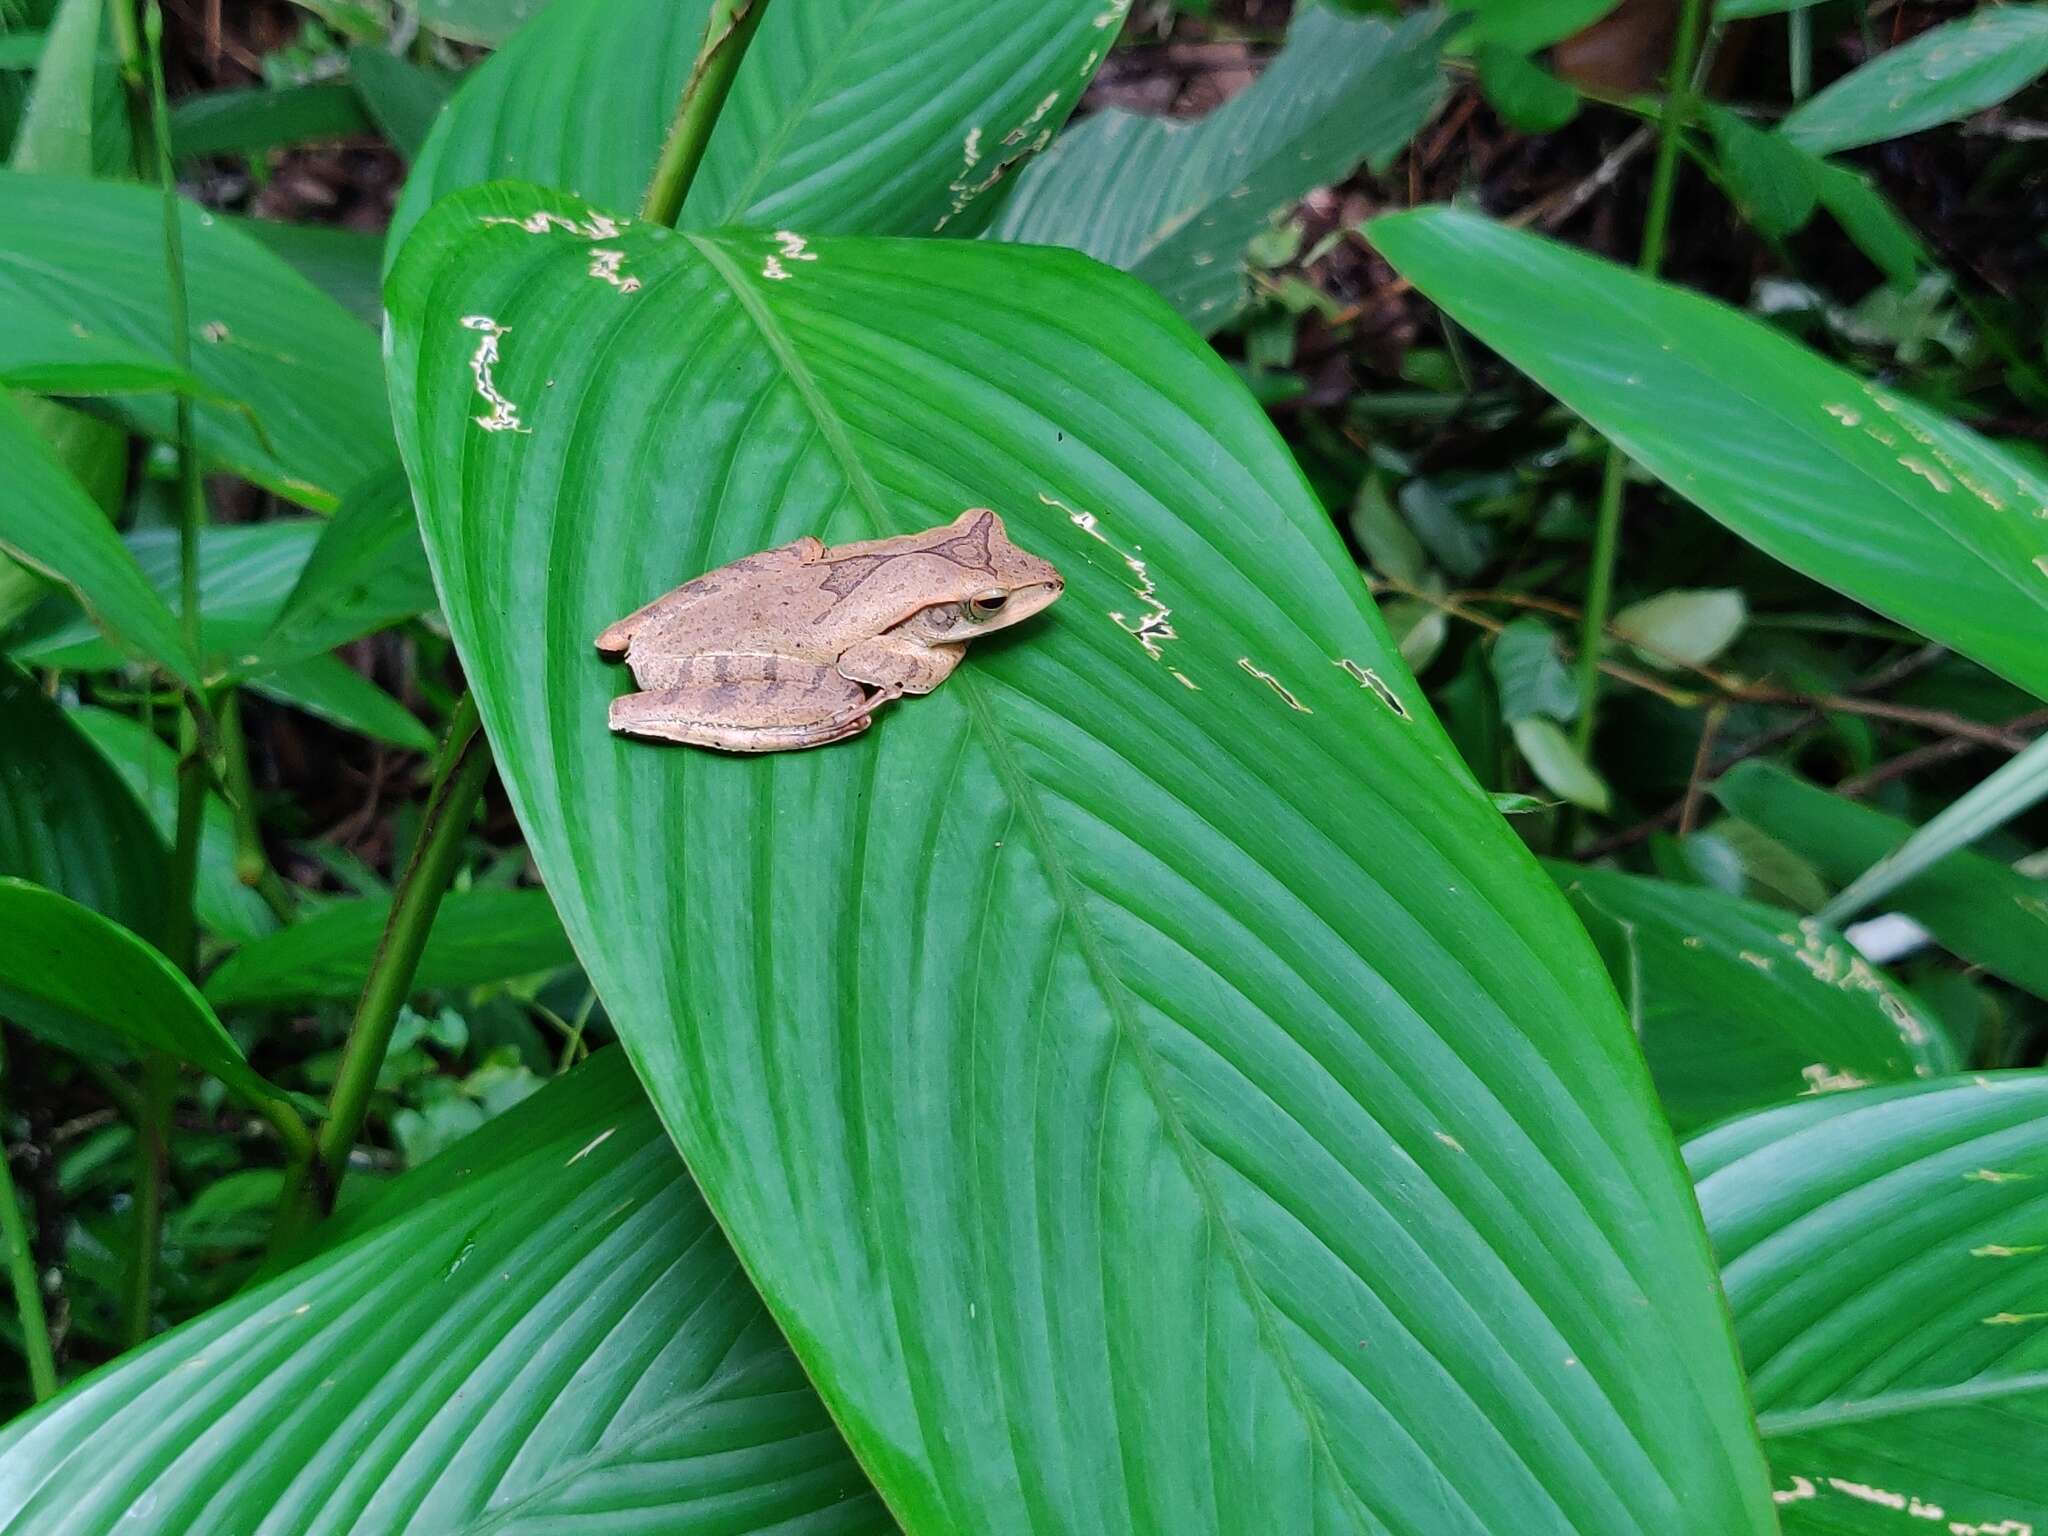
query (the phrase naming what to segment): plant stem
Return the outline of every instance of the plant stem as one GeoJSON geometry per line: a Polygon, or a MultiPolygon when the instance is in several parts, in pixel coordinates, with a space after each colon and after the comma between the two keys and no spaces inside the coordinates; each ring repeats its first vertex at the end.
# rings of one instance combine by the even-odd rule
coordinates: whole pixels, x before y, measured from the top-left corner
{"type": "MultiPolygon", "coordinates": [[[[1610,445],[1602,478],[1580,650],[1578,680],[1579,705],[1573,739],[1581,754],[1589,754],[1596,726],[1601,654],[1612,594],[1624,495],[1626,462],[1619,449],[1610,445]]],[[[1653,275],[1661,269],[1685,127],[1692,113],[1703,0],[1683,0],[1659,130],[1659,140],[1638,265],[1642,272],[1653,275]]]]}
{"type": "Polygon", "coordinates": [[[122,1309],[124,1346],[132,1348],[150,1337],[156,1260],[161,1237],[168,1158],[168,1131],[177,1073],[176,1063],[159,1052],[145,1059],[141,1114],[137,1119],[135,1216],[132,1248],[124,1278],[122,1309]]]}
{"type": "MultiPolygon", "coordinates": [[[[39,1403],[56,1393],[58,1381],[41,1289],[30,1237],[4,1146],[0,1144],[0,1241],[6,1245],[10,1278],[23,1335],[33,1399],[39,1403]]],[[[0,1056],[0,1081],[4,1081],[4,1056],[0,1056]]]]}
{"type": "Polygon", "coordinates": [[[677,219],[739,65],[766,8],[769,0],[712,0],[700,49],[678,100],[676,111],[642,204],[641,217],[671,227],[677,219]]]}

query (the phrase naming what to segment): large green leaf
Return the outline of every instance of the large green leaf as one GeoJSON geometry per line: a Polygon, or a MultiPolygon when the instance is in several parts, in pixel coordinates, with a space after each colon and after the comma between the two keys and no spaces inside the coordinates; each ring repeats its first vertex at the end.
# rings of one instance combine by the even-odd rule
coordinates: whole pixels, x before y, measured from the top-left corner
{"type": "Polygon", "coordinates": [[[637,291],[592,277],[591,207],[538,189],[501,184],[443,202],[414,235],[387,289],[393,405],[446,612],[515,807],[566,927],[715,1210],[891,1505],[919,1532],[1337,1531],[1764,1532],[1770,1510],[1710,1266],[1648,1083],[1593,950],[1427,713],[1345,551],[1278,437],[1231,371],[1140,284],[1068,252],[991,243],[685,235],[637,225],[599,242],[637,291]],[[753,760],[623,741],[604,726],[624,679],[592,650],[597,630],[688,575],[805,532],[835,541],[932,525],[980,502],[1067,574],[1066,597],[848,746],[753,760]]]}
{"type": "Polygon", "coordinates": [[[1198,123],[1110,110],[1090,116],[1024,172],[990,232],[1000,240],[1069,246],[1134,273],[1159,291],[1184,318],[1206,333],[1225,323],[1243,302],[1245,248],[1276,214],[1313,188],[1341,179],[1363,161],[1382,166],[1407,144],[1443,93],[1438,54],[1443,25],[1438,13],[1422,13],[1398,25],[1314,7],[1291,26],[1286,44],[1257,81],[1198,123]]]}
{"type": "Polygon", "coordinates": [[[28,568],[68,587],[101,631],[130,655],[160,663],[190,684],[199,682],[200,665],[189,649],[179,622],[87,491],[57,461],[14,401],[0,394],[0,461],[9,467],[11,484],[0,498],[0,548],[28,568]]]}
{"type": "Polygon", "coordinates": [[[0,874],[21,877],[60,892],[143,934],[157,934],[163,917],[165,887],[169,877],[166,845],[134,794],[54,701],[44,696],[27,674],[0,658],[0,874]]]}
{"type": "MultiPolygon", "coordinates": [[[[1114,38],[1128,0],[804,0],[769,7],[743,62],[678,221],[688,228],[737,223],[818,233],[974,233],[986,219],[1005,169],[1050,142],[1114,38]]],[[[704,29],[706,0],[552,0],[546,11],[473,75],[450,104],[413,169],[393,220],[391,251],[431,203],[457,189],[504,176],[572,190],[598,204],[627,209],[638,202],[704,29]]]]}
{"type": "Polygon", "coordinates": [[[258,1104],[276,1100],[280,1094],[253,1069],[200,994],[164,955],[125,927],[56,892],[24,880],[0,876],[0,1011],[72,1048],[92,1053],[161,1051],[217,1077],[229,1087],[258,1104]]]}
{"type": "Polygon", "coordinates": [[[1634,1018],[1657,1088],[1675,1127],[1684,1131],[1795,1096],[1952,1072],[1957,1064],[1941,1030],[1911,996],[1884,977],[1835,932],[1780,910],[1711,890],[1592,868],[1557,865],[1551,871],[1586,921],[1634,1018]]]}
{"type": "MultiPolygon", "coordinates": [[[[203,402],[196,411],[200,447],[210,461],[293,499],[324,508],[390,456],[390,426],[378,384],[376,337],[232,222],[181,203],[194,373],[207,390],[254,413],[203,402]]],[[[162,362],[170,362],[162,197],[152,188],[0,171],[0,303],[13,323],[47,323],[108,340],[162,362]]],[[[124,413],[145,430],[168,436],[173,405],[165,397],[139,396],[124,402],[124,413]]]]}
{"type": "Polygon", "coordinates": [[[893,1528],[686,1178],[618,1052],[606,1052],[322,1229],[319,1252],[79,1383],[0,1434],[0,1529],[12,1536],[175,1536],[265,1530],[383,1536],[553,1536],[575,1531],[693,1536],[880,1536],[893,1528]]]}
{"type": "Polygon", "coordinates": [[[1870,1089],[1770,1110],[1702,1136],[1687,1147],[1731,1302],[1778,1487],[1776,1497],[1786,1536],[2022,1536],[2048,1521],[2048,1200],[2048,1074],[2008,1073],[1905,1088],[1870,1089]]]}
{"type": "MultiPolygon", "coordinates": [[[[391,904],[387,899],[363,899],[333,903],[235,954],[208,978],[204,994],[218,1007],[288,1004],[353,997],[360,992],[379,944],[391,904]]],[[[464,987],[532,974],[574,962],[574,956],[546,893],[539,890],[473,890],[448,893],[440,906],[414,978],[415,991],[464,987]]]]}
{"type": "Polygon", "coordinates": [[[1570,406],[1673,489],[1771,555],[2048,697],[2048,648],[2038,639],[2048,616],[2048,520],[2033,514],[2048,501],[2048,478],[1965,428],[1831,364],[1782,334],[1721,304],[1464,211],[1435,207],[1374,221],[1374,245],[1452,317],[1570,406]]]}
{"type": "Polygon", "coordinates": [[[1793,143],[1821,155],[1910,134],[1996,105],[2048,71],[2048,4],[1995,5],[1931,29],[1900,46],[1885,51],[1801,104],[1784,120],[1779,131],[1793,143]]]}
{"type": "MultiPolygon", "coordinates": [[[[2048,883],[1980,854],[1957,850],[1889,893],[1889,902],[1922,922],[1948,949],[2048,999],[2048,883]]],[[[1914,825],[1827,791],[1776,765],[1758,761],[1742,764],[1716,782],[1715,794],[1729,809],[1811,860],[1831,881],[1845,885],[1912,838],[1914,825]]]]}
{"type": "MultiPolygon", "coordinates": [[[[247,942],[276,928],[277,919],[260,896],[239,878],[237,863],[238,840],[233,810],[218,794],[209,791],[204,800],[194,905],[203,926],[213,934],[234,942],[247,942]]],[[[139,720],[101,708],[81,708],[71,718],[142,803],[166,847],[175,839],[177,751],[139,720]]]]}

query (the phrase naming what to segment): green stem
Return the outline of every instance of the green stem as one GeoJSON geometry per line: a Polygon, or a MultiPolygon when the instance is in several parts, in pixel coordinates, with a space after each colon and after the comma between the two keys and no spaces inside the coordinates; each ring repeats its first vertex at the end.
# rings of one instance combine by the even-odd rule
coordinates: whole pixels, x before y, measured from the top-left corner
{"type": "Polygon", "coordinates": [[[288,889],[269,861],[263,847],[238,691],[230,690],[222,701],[217,722],[223,768],[222,783],[234,817],[236,836],[235,869],[239,880],[257,891],[280,922],[289,923],[296,917],[296,908],[288,889]]]}
{"type": "MultiPolygon", "coordinates": [[[[55,1394],[59,1382],[31,1240],[4,1146],[0,1146],[0,1241],[6,1245],[9,1273],[24,1341],[33,1398],[39,1403],[55,1394]]],[[[0,1058],[0,1076],[4,1076],[4,1058],[0,1058]]]]}
{"type": "Polygon", "coordinates": [[[156,1261],[161,1238],[168,1159],[168,1134],[172,1102],[176,1087],[176,1063],[159,1053],[145,1060],[142,1111],[137,1121],[137,1168],[132,1246],[124,1279],[122,1309],[124,1346],[132,1348],[148,1340],[151,1332],[156,1261]]]}
{"type": "MultiPolygon", "coordinates": [[[[1573,739],[1582,754],[1589,752],[1596,727],[1599,680],[1606,625],[1611,607],[1625,486],[1625,459],[1618,448],[1610,446],[1604,468],[1580,641],[1578,684],[1579,706],[1573,739]]],[[[1685,127],[1691,116],[1697,83],[1694,77],[1700,39],[1702,0],[1683,0],[1660,124],[1660,135],[1638,264],[1640,270],[1654,276],[1663,260],[1685,127]]]]}
{"type": "Polygon", "coordinates": [[[671,126],[643,200],[640,216],[651,222],[674,225],[740,63],[766,9],[769,0],[712,0],[700,49],[679,98],[671,126]]]}

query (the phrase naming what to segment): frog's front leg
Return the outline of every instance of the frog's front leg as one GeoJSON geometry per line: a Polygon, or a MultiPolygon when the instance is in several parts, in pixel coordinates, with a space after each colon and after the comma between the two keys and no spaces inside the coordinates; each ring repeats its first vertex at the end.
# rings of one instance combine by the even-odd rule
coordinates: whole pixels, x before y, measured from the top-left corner
{"type": "Polygon", "coordinates": [[[681,742],[733,752],[755,753],[804,749],[844,739],[867,728],[875,702],[856,683],[823,664],[782,656],[714,652],[680,659],[664,668],[657,687],[613,699],[608,718],[612,730],[620,734],[681,742]]]}
{"type": "MultiPolygon", "coordinates": [[[[838,670],[843,677],[881,689],[889,698],[904,693],[919,695],[930,693],[946,680],[966,652],[966,645],[954,643],[931,644],[901,635],[885,634],[853,644],[839,659],[838,670]]],[[[879,694],[873,703],[885,702],[879,694]]]]}

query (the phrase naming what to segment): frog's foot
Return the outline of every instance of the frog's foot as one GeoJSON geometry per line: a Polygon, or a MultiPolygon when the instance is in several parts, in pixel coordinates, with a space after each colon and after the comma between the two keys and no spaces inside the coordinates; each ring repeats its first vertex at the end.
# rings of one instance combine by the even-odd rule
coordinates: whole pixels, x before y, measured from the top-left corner
{"type": "Polygon", "coordinates": [[[903,693],[922,695],[935,690],[954,670],[966,650],[965,644],[929,644],[891,633],[857,643],[841,656],[837,670],[843,675],[894,696],[903,693]]]}
{"type": "Polygon", "coordinates": [[[843,740],[867,728],[874,706],[887,701],[883,694],[872,696],[831,668],[786,658],[714,655],[693,657],[673,686],[621,696],[611,703],[609,721],[612,731],[631,736],[682,742],[731,752],[754,753],[804,749],[843,740]]]}

